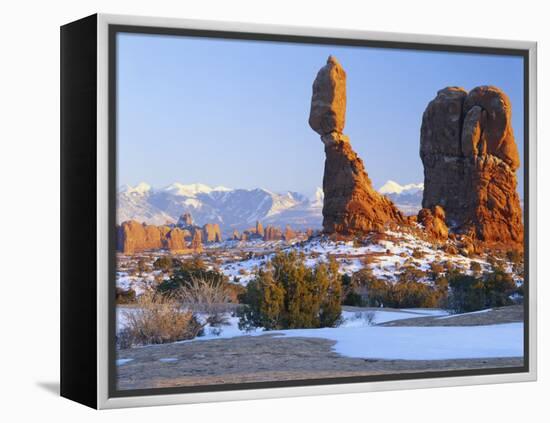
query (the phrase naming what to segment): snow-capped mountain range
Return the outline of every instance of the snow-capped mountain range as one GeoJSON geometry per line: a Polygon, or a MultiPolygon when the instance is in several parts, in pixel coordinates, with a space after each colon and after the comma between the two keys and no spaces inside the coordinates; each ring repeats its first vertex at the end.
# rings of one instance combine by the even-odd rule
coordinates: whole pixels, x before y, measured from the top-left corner
{"type": "MultiPolygon", "coordinates": [[[[177,182],[163,188],[157,189],[144,182],[133,187],[127,185],[120,188],[117,195],[117,223],[129,220],[135,220],[157,225],[177,222],[180,215],[187,212],[191,213],[195,222],[200,225],[207,223],[219,223],[224,233],[229,233],[234,229],[242,230],[254,226],[256,221],[279,226],[288,224],[297,229],[312,228],[321,228],[322,222],[323,190],[318,187],[312,199],[296,192],[275,193],[263,188],[249,189],[233,189],[222,186],[213,187],[203,184],[182,184],[177,182]]],[[[406,213],[415,213],[421,206],[423,184],[410,184],[402,186],[393,181],[389,181],[378,190],[383,194],[387,195],[406,213]]]]}
{"type": "Polygon", "coordinates": [[[380,193],[385,195],[392,200],[401,211],[407,215],[412,215],[417,214],[421,207],[423,195],[424,184],[421,183],[401,185],[395,181],[389,180],[378,190],[380,193]]]}

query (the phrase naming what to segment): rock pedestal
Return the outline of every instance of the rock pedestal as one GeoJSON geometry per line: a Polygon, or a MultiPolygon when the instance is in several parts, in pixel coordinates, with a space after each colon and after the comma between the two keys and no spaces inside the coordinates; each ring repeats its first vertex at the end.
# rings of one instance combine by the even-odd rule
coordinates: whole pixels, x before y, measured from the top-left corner
{"type": "Polygon", "coordinates": [[[380,194],[373,188],[362,161],[354,151],[347,136],[343,134],[346,106],[346,73],[334,57],[330,56],[326,64],[318,73],[313,85],[309,123],[312,129],[320,135],[325,148],[326,155],[323,182],[324,199],[323,208],[323,229],[326,234],[359,235],[375,230],[381,230],[390,223],[404,223],[404,217],[390,200],[380,194]]]}

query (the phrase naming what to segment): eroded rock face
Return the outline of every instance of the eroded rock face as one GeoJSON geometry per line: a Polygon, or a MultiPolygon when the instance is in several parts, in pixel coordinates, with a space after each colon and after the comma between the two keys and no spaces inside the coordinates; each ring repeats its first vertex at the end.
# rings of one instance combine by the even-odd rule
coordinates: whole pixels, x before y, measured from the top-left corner
{"type": "Polygon", "coordinates": [[[264,236],[264,230],[263,226],[261,222],[257,221],[256,224],[256,234],[257,234],[262,237],[264,236]]]}
{"type": "Polygon", "coordinates": [[[195,252],[202,252],[203,248],[202,243],[202,232],[198,230],[194,232],[192,241],[191,242],[191,249],[195,252]]]}
{"type": "Polygon", "coordinates": [[[514,172],[520,165],[519,155],[511,124],[511,103],[506,94],[498,88],[491,86],[481,86],[473,89],[465,99],[463,110],[465,114],[465,129],[468,122],[468,129],[472,126],[479,128],[479,131],[472,131],[462,136],[462,145],[465,150],[473,150],[473,155],[481,156],[489,154],[503,160],[514,172]]]}
{"type": "Polygon", "coordinates": [[[205,242],[221,242],[221,231],[218,224],[206,224],[203,228],[196,226],[187,226],[186,228],[163,226],[149,225],[135,221],[126,221],[117,227],[117,249],[125,254],[131,254],[144,251],[165,249],[175,252],[183,252],[202,251],[202,244],[204,239],[209,240],[205,242]]]}
{"type": "Polygon", "coordinates": [[[296,238],[296,232],[289,226],[291,225],[286,225],[283,235],[284,240],[289,241],[295,238],[296,238]]]}
{"type": "Polygon", "coordinates": [[[143,224],[136,221],[125,221],[118,228],[117,235],[118,249],[124,253],[132,253],[140,251],[158,249],[163,248],[163,240],[165,235],[169,230],[169,228],[143,224]]]}
{"type": "Polygon", "coordinates": [[[335,132],[342,133],[345,125],[346,99],[346,73],[335,57],[330,56],[327,61],[326,65],[320,69],[313,84],[311,106],[309,120],[309,126],[321,136],[335,132]]]}
{"type": "Polygon", "coordinates": [[[177,227],[171,230],[167,233],[164,246],[171,251],[182,251],[188,249],[188,244],[185,239],[185,235],[186,235],[185,231],[177,227]]]}
{"type": "Polygon", "coordinates": [[[208,223],[203,226],[202,231],[203,229],[203,238],[202,236],[203,241],[208,243],[211,242],[221,242],[222,240],[221,230],[219,224],[216,224],[208,223]]]}
{"type": "Polygon", "coordinates": [[[432,209],[428,209],[424,208],[420,210],[418,214],[417,221],[419,224],[423,225],[425,230],[432,239],[439,241],[443,241],[447,240],[448,236],[448,228],[445,222],[445,212],[440,206],[436,206],[432,209]]]}
{"type": "Polygon", "coordinates": [[[343,132],[345,121],[346,99],[346,73],[335,58],[331,56],[314,81],[309,123],[313,130],[320,134],[325,147],[326,158],[323,181],[324,200],[323,209],[323,228],[325,233],[331,234],[336,233],[346,235],[362,234],[374,230],[380,230],[390,223],[404,223],[404,217],[391,201],[374,190],[361,160],[351,146],[349,139],[343,132]]]}
{"type": "Polygon", "coordinates": [[[438,205],[444,207],[447,225],[457,232],[466,234],[484,242],[508,245],[512,247],[523,242],[523,229],[522,216],[515,172],[519,166],[519,156],[511,125],[511,105],[507,96],[499,88],[488,86],[476,87],[468,93],[463,88],[449,87],[439,91],[435,99],[430,102],[423,116],[421,135],[420,155],[424,165],[424,193],[422,207],[432,209],[438,205]]]}
{"type": "Polygon", "coordinates": [[[177,226],[181,228],[183,228],[188,227],[193,225],[193,219],[191,214],[189,213],[185,213],[181,215],[176,225],[177,226]]]}
{"type": "Polygon", "coordinates": [[[264,238],[263,236],[264,241],[267,241],[278,240],[282,239],[283,234],[280,228],[269,225],[265,227],[264,232],[264,238]]]}

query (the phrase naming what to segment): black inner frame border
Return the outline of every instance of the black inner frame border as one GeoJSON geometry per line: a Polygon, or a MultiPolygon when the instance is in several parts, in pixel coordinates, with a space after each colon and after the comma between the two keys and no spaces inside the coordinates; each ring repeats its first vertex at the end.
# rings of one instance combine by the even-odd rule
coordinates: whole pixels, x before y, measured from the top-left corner
{"type": "Polygon", "coordinates": [[[108,398],[114,398],[158,395],[274,388],[406,380],[417,379],[432,379],[450,377],[523,373],[529,372],[529,304],[530,300],[529,277],[529,49],[462,46],[458,45],[321,37],[194,29],[130,25],[108,24],[108,149],[109,153],[108,174],[109,263],[108,298],[109,305],[108,326],[109,347],[108,360],[108,398]],[[116,147],[117,121],[117,37],[118,33],[193,37],[236,40],[361,47],[401,50],[434,51],[438,52],[517,56],[523,58],[524,154],[524,207],[523,211],[524,231],[524,343],[523,366],[515,367],[424,372],[298,380],[241,383],[179,387],[121,390],[117,389],[116,348],[115,344],[116,326],[115,280],[116,276],[116,173],[117,151],[116,147]]]}

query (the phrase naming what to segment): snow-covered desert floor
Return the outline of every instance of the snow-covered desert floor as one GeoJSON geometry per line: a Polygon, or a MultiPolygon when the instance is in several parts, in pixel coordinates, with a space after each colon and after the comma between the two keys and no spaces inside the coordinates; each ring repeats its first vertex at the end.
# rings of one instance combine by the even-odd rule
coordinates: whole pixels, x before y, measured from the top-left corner
{"type": "MultiPolygon", "coordinates": [[[[267,334],[278,337],[293,337],[320,338],[335,341],[333,350],[343,356],[370,359],[435,360],[501,357],[519,357],[523,355],[523,322],[475,326],[444,326],[438,327],[408,326],[402,327],[376,326],[380,324],[403,319],[430,317],[447,318],[461,315],[449,316],[446,311],[437,309],[387,310],[380,309],[375,311],[343,311],[341,324],[334,328],[281,330],[277,331],[264,331],[260,329],[250,332],[241,331],[238,327],[238,318],[227,315],[227,324],[219,328],[206,327],[204,336],[186,342],[202,342],[214,340],[263,335],[267,334]]],[[[121,330],[125,324],[125,312],[131,312],[131,308],[118,307],[117,327],[121,330]]],[[[117,362],[121,365],[127,363],[122,355],[117,362]]]]}

